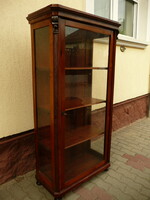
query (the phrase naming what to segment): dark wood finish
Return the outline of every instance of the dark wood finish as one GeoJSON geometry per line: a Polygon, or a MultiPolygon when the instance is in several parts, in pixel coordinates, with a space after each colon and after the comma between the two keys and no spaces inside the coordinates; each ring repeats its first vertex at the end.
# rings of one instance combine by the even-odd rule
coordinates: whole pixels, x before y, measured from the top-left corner
{"type": "Polygon", "coordinates": [[[69,8],[57,4],[53,4],[40,10],[28,15],[27,19],[31,25],[32,49],[33,81],[34,107],[36,154],[36,180],[42,184],[54,195],[55,199],[61,199],[66,192],[77,186],[99,172],[103,171],[109,167],[111,137],[112,115],[114,75],[115,53],[116,38],[118,33],[119,23],[69,8]],[[95,65],[95,58],[94,50],[101,47],[95,47],[97,40],[104,40],[109,43],[104,43],[106,53],[102,54],[99,63],[95,65]],[[101,74],[102,70],[107,72],[107,80],[106,95],[99,91],[99,84],[104,86],[103,77],[101,82],[97,82],[100,77],[97,78],[97,69],[101,74]]]}
{"type": "Polygon", "coordinates": [[[66,98],[65,105],[65,111],[67,111],[80,108],[89,106],[101,103],[105,103],[106,101],[106,100],[91,98],[84,98],[84,99],[83,101],[79,99],[75,98],[68,98],[67,100],[66,98]]]}
{"type": "Polygon", "coordinates": [[[106,70],[109,68],[105,67],[69,67],[71,68],[67,67],[64,69],[69,70],[83,70],[88,69],[89,70],[93,69],[102,70],[106,70]]]}
{"type": "MultiPolygon", "coordinates": [[[[95,166],[99,165],[100,161],[103,161],[103,156],[95,151],[94,150],[88,151],[83,152],[84,155],[82,155],[81,151],[78,150],[75,154],[73,152],[69,152],[67,153],[65,161],[67,162],[68,168],[66,168],[66,180],[64,181],[68,181],[74,178],[75,177],[80,176],[78,175],[88,170],[89,170],[95,166]],[[71,155],[73,154],[74,156],[71,155]],[[84,162],[83,160],[84,157],[84,162]]],[[[83,149],[83,144],[82,147],[83,149]]]]}
{"type": "Polygon", "coordinates": [[[87,141],[93,138],[95,138],[101,135],[102,134],[104,133],[99,131],[101,130],[99,128],[95,126],[87,125],[88,126],[83,126],[79,128],[77,128],[71,131],[66,132],[65,137],[65,149],[69,148],[76,145],[85,142],[83,141],[87,141]],[[84,132],[87,134],[83,135],[83,133],[84,132]]]}

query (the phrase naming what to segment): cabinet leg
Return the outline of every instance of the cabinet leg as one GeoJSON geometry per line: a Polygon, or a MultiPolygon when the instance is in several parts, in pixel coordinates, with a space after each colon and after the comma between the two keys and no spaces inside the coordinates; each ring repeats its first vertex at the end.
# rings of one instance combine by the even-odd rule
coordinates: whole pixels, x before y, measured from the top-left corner
{"type": "Polygon", "coordinates": [[[36,183],[39,187],[40,186],[42,185],[37,179],[36,183]]]}

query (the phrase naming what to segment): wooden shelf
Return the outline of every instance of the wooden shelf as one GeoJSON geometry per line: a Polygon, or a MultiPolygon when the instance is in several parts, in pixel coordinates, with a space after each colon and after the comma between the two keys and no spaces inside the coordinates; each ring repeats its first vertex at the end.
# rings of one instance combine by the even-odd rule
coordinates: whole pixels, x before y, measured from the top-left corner
{"type": "Polygon", "coordinates": [[[103,155],[91,149],[88,149],[90,150],[80,152],[77,153],[72,156],[66,157],[66,162],[65,167],[66,165],[65,174],[65,181],[68,181],[81,174],[86,172],[86,171],[90,170],[99,164],[103,161],[103,155]]]}
{"type": "Polygon", "coordinates": [[[65,135],[65,149],[69,148],[81,143],[97,137],[103,134],[104,134],[104,130],[100,130],[100,128],[95,127],[97,126],[91,125],[85,125],[87,126],[83,126],[79,128],[77,128],[71,131],[66,132],[65,135]]]}
{"type": "Polygon", "coordinates": [[[77,109],[93,105],[102,103],[106,103],[106,100],[99,99],[93,98],[87,98],[81,99],[74,97],[70,97],[72,98],[66,98],[65,103],[65,111],[74,110],[72,109],[77,109]]]}
{"type": "Polygon", "coordinates": [[[66,67],[65,70],[94,70],[92,69],[99,70],[106,70],[109,68],[107,67],[66,67]]]}

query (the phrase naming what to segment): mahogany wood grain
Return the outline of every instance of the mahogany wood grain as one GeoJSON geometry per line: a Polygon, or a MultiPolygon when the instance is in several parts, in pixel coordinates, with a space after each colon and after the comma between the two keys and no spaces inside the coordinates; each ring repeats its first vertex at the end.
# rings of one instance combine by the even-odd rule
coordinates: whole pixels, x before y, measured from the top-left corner
{"type": "Polygon", "coordinates": [[[85,126],[84,126],[74,129],[71,131],[66,132],[65,137],[65,149],[66,149],[79,144],[81,143],[89,140],[99,136],[105,133],[101,132],[99,128],[95,126],[87,125],[85,126]]]}
{"type": "Polygon", "coordinates": [[[85,98],[82,100],[80,100],[76,98],[69,98],[65,100],[65,111],[74,110],[72,109],[77,109],[81,108],[86,107],[97,104],[104,103],[107,101],[105,100],[93,98],[85,98]]]}
{"type": "Polygon", "coordinates": [[[66,67],[65,70],[86,70],[84,69],[88,70],[92,70],[90,69],[94,70],[92,69],[101,70],[106,70],[109,68],[107,67],[66,67]]]}
{"type": "Polygon", "coordinates": [[[114,72],[115,56],[116,38],[118,33],[119,23],[97,16],[56,4],[52,4],[33,13],[29,14],[27,18],[31,26],[32,54],[33,89],[35,133],[36,151],[36,179],[40,182],[54,195],[55,199],[60,199],[68,191],[84,182],[94,175],[104,170],[109,167],[111,138],[113,93],[114,83],[114,72]],[[108,36],[109,45],[108,64],[96,67],[95,68],[93,62],[94,40],[108,36]],[[93,70],[107,70],[107,92],[106,99],[96,98],[92,98],[92,92],[93,70]],[[104,153],[102,154],[92,149],[91,142],[102,134],[104,137],[104,153]],[[48,40],[46,43],[44,38],[40,40],[44,42],[36,44],[36,37],[35,32],[38,32],[47,25],[49,33],[48,40]],[[93,105],[97,106],[104,104],[106,108],[99,113],[93,112],[93,105]],[[48,44],[49,48],[41,50],[41,52],[37,52],[38,48],[48,44]],[[75,33],[67,35],[66,30],[69,26],[75,33]],[[69,112],[73,114],[73,118],[66,116],[69,112]],[[98,120],[95,119],[98,115],[98,120]]]}

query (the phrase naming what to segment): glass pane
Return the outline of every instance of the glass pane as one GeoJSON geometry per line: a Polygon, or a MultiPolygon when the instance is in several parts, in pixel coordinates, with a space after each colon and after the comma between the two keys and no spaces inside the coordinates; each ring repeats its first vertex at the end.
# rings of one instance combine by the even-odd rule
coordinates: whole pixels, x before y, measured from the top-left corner
{"type": "Polygon", "coordinates": [[[64,135],[65,141],[65,162],[65,182],[79,175],[80,176],[84,171],[84,173],[91,169],[96,169],[104,161],[105,121],[106,105],[107,83],[109,51],[109,43],[110,37],[101,33],[98,33],[86,30],[69,27],[66,27],[66,38],[65,53],[66,51],[65,60],[66,62],[65,75],[65,136],[64,135]]]}
{"type": "Polygon", "coordinates": [[[65,128],[66,126],[65,133],[65,181],[67,181],[77,176],[86,171],[99,165],[102,160],[104,160],[104,142],[105,120],[105,116],[106,108],[104,103],[96,106],[90,106],[83,108],[72,110],[66,112],[65,123],[65,128]]]}
{"type": "Polygon", "coordinates": [[[118,19],[121,24],[120,31],[121,34],[127,35],[129,36],[133,36],[133,30],[134,14],[134,2],[129,0],[119,0],[118,15],[118,19]]]}
{"type": "Polygon", "coordinates": [[[106,101],[107,81],[107,70],[95,70],[88,69],[90,70],[66,70],[65,81],[65,106],[66,110],[70,110],[76,108],[84,107],[89,105],[98,104],[106,101]]]}
{"type": "Polygon", "coordinates": [[[95,14],[102,17],[109,18],[110,18],[110,0],[94,0],[94,14],[95,14]]]}
{"type": "Polygon", "coordinates": [[[50,64],[49,55],[50,51],[49,36],[49,27],[43,27],[45,28],[40,28],[35,30],[35,46],[36,68],[36,87],[37,109],[37,116],[38,138],[38,162],[40,171],[46,175],[50,180],[51,178],[51,148],[50,121],[50,64]]]}
{"type": "Polygon", "coordinates": [[[65,62],[66,68],[72,68],[79,67],[77,68],[90,67],[108,67],[108,63],[109,43],[109,39],[108,35],[106,35],[99,33],[88,31],[86,30],[69,27],[66,26],[65,33],[66,38],[65,53],[65,62]]]}
{"type": "Polygon", "coordinates": [[[66,122],[65,128],[66,126],[65,133],[66,131],[65,138],[65,147],[67,148],[71,146],[75,145],[81,142],[83,142],[83,140],[88,140],[97,136],[104,133],[105,127],[105,103],[101,104],[86,107],[78,109],[70,110],[66,112],[65,122],[66,122]],[[83,133],[85,132],[86,134],[83,133]]]}

